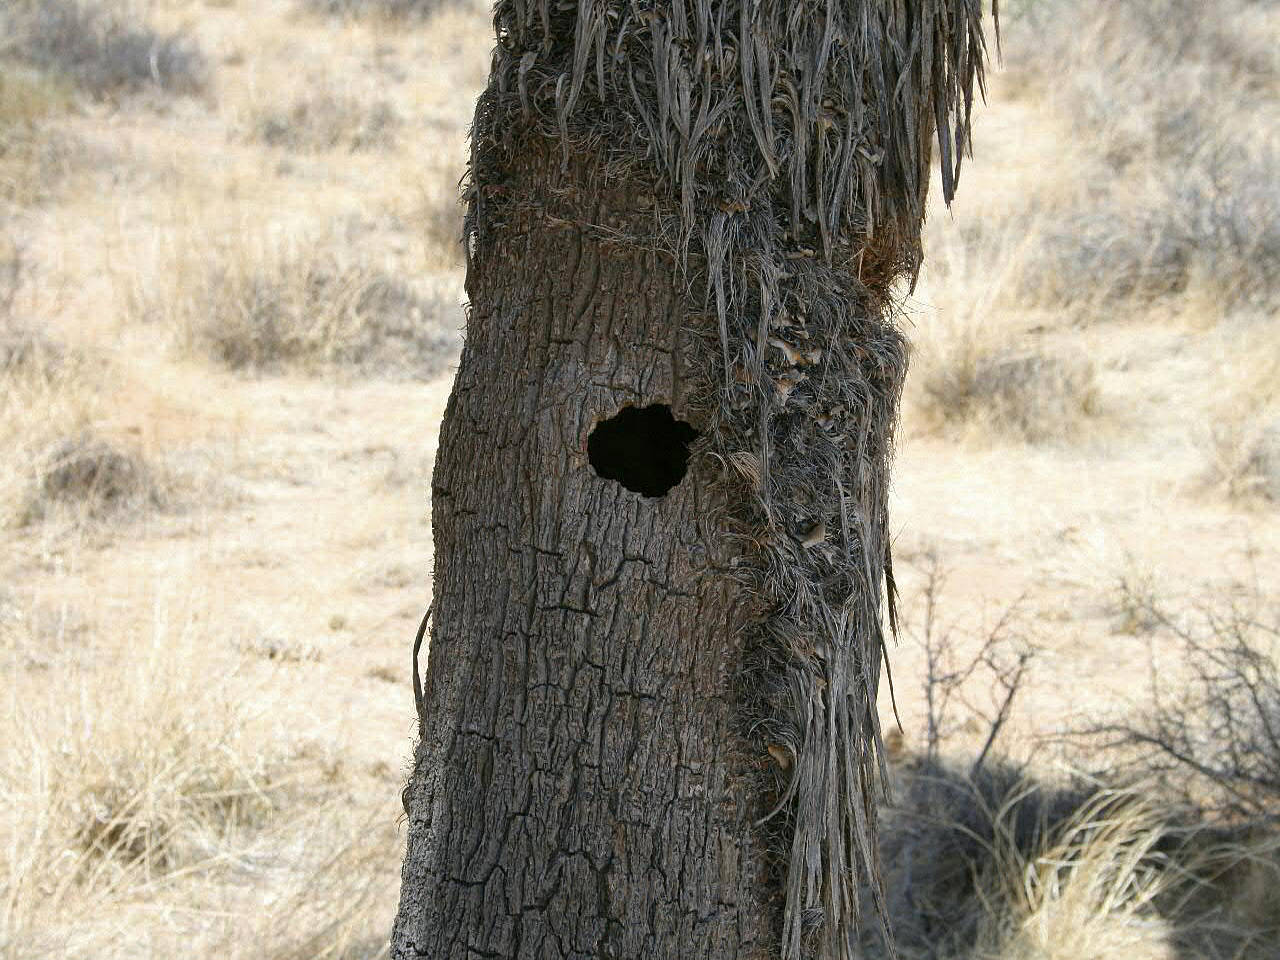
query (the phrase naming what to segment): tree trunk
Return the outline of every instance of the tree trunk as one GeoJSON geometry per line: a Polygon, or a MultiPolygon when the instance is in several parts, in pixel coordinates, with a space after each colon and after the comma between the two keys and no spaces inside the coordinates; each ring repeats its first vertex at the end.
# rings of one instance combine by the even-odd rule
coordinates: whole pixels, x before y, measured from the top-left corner
{"type": "Polygon", "coordinates": [[[876,708],[887,609],[893,621],[887,477],[907,347],[892,322],[895,284],[917,269],[932,136],[937,134],[947,200],[954,186],[983,55],[980,0],[497,0],[494,68],[476,114],[468,184],[468,336],[442,429],[433,485],[435,615],[413,778],[405,791],[410,833],[391,955],[398,960],[765,960],[848,960],[868,894],[885,919],[875,830],[884,754],[876,708]]]}
{"type": "Polygon", "coordinates": [[[548,199],[511,217],[474,265],[467,342],[443,425],[433,482],[435,624],[424,696],[427,722],[411,787],[411,829],[393,956],[409,958],[762,958],[776,955],[773,915],[778,901],[751,825],[763,812],[752,772],[771,758],[745,741],[733,690],[745,605],[728,568],[731,557],[705,475],[713,463],[694,452],[688,475],[663,497],[647,497],[599,475],[588,459],[592,428],[624,408],[666,404],[683,420],[692,394],[706,393],[705,374],[690,362],[716,330],[710,318],[689,319],[680,272],[669,256],[604,240],[588,223],[623,228],[652,217],[622,184],[602,185],[599,169],[575,165],[565,172],[546,154],[528,155],[510,175],[513,193],[548,199]]]}

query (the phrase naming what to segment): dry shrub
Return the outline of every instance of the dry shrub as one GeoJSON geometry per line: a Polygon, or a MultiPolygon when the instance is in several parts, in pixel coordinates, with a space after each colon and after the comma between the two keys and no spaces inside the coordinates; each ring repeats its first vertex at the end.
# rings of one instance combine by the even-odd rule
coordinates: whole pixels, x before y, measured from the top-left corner
{"type": "Polygon", "coordinates": [[[1280,503],[1280,339],[1270,322],[1264,322],[1261,329],[1228,334],[1239,355],[1221,368],[1226,386],[1209,412],[1209,422],[1201,437],[1206,460],[1205,484],[1239,505],[1268,507],[1280,503]]]}
{"type": "MultiPolygon", "coordinates": [[[[0,62],[0,200],[21,204],[31,204],[47,197],[52,187],[68,170],[76,153],[74,141],[67,135],[50,127],[50,120],[68,108],[70,101],[65,86],[46,74],[13,64],[0,62]]],[[[4,270],[7,262],[4,250],[0,248],[0,273],[4,270]]]]}
{"type": "Polygon", "coordinates": [[[354,19],[367,18],[382,18],[394,20],[425,20],[447,7],[458,5],[463,0],[302,0],[303,8],[316,14],[354,19]]]}
{"type": "Polygon", "coordinates": [[[182,34],[160,34],[147,26],[131,22],[119,8],[84,0],[11,0],[0,14],[0,32],[5,37],[0,52],[66,78],[93,97],[101,98],[153,88],[176,94],[199,94],[206,90],[211,78],[207,60],[194,41],[182,34]]]}
{"type": "Polygon", "coordinates": [[[1273,50],[1280,39],[1280,14],[1273,5],[1234,0],[1214,5],[1211,16],[1199,0],[1134,0],[1125,4],[1100,0],[1048,0],[1032,5],[1006,48],[1017,67],[1039,77],[1046,97],[1072,127],[1076,142],[1101,165],[1083,205],[1060,213],[1028,255],[1018,289],[1024,298],[1060,306],[1076,304],[1114,314],[1118,303],[1195,292],[1213,313],[1272,305],[1280,290],[1280,138],[1272,118],[1280,101],[1280,79],[1273,50]]]}
{"type": "Polygon", "coordinates": [[[1103,209],[1079,212],[1040,231],[1022,266],[1017,292],[1021,302],[1057,306],[1085,303],[1096,310],[1130,299],[1144,299],[1181,293],[1188,285],[1193,251],[1187,240],[1171,231],[1168,208],[1157,207],[1151,210],[1114,213],[1103,209]]]}
{"type": "Polygon", "coordinates": [[[352,152],[388,148],[393,145],[402,119],[385,100],[369,104],[345,94],[323,93],[299,97],[289,108],[267,108],[257,112],[252,124],[255,137],[268,145],[303,152],[316,152],[344,149],[352,152]]]}
{"type": "Polygon", "coordinates": [[[1082,425],[1099,412],[1099,394],[1095,379],[1095,363],[1083,352],[1048,352],[1035,348],[1020,350],[1000,346],[991,335],[971,328],[947,340],[935,340],[922,346],[920,368],[915,374],[914,395],[915,407],[933,428],[973,425],[988,433],[1034,443],[1068,439],[1078,434],[1082,425]]]}
{"type": "Polygon", "coordinates": [[[78,522],[100,518],[158,504],[163,496],[162,474],[148,465],[140,452],[99,434],[93,423],[100,408],[105,370],[87,357],[63,347],[17,316],[16,303],[24,281],[25,263],[21,250],[11,243],[0,249],[0,440],[7,454],[0,463],[0,527],[28,525],[56,513],[78,522]]]}
{"type": "Polygon", "coordinates": [[[1210,427],[1207,444],[1209,464],[1208,479],[1231,500],[1238,503],[1280,504],[1280,418],[1265,420],[1258,418],[1232,418],[1214,422],[1210,427]]]}
{"type": "Polygon", "coordinates": [[[436,186],[436,190],[424,186],[421,199],[412,221],[420,230],[427,259],[444,267],[460,267],[464,261],[462,240],[464,209],[459,201],[455,180],[436,186]]]}
{"type": "Polygon", "coordinates": [[[975,771],[958,768],[949,763],[924,760],[908,772],[892,807],[887,811],[882,854],[889,871],[886,883],[896,936],[904,957],[957,957],[966,955],[978,943],[991,906],[983,897],[1003,882],[1003,874],[1013,859],[1031,860],[1088,795],[1070,788],[1051,788],[1033,783],[1022,769],[1005,761],[992,761],[975,771]]]}
{"type": "MultiPolygon", "coordinates": [[[[1271,957],[1280,932],[1280,832],[1276,830],[1274,786],[1255,794],[1253,804],[1240,806],[1238,794],[1275,780],[1273,758],[1280,756],[1267,732],[1280,728],[1280,687],[1253,654],[1243,654],[1239,633],[1253,631],[1244,649],[1273,649],[1274,636],[1251,609],[1218,614],[1209,633],[1238,635],[1210,653],[1198,639],[1190,656],[1204,694],[1156,700],[1156,726],[1124,727],[1131,766],[1115,766],[1083,777],[1049,780],[1004,755],[999,739],[1030,662],[1008,614],[975,642],[963,629],[943,623],[940,607],[945,578],[935,556],[924,554],[921,622],[907,624],[907,634],[925,648],[925,737],[919,754],[900,763],[900,794],[885,814],[883,859],[888,869],[886,885],[901,956],[909,960],[1108,960],[1121,956],[1155,960],[1195,957],[1258,960],[1271,957]],[[1235,806],[1214,809],[1190,799],[1186,775],[1203,779],[1211,771],[1217,795],[1230,797],[1235,806]],[[962,760],[972,749],[949,716],[958,703],[981,719],[976,759],[962,760]],[[973,711],[989,689],[993,710],[973,711]],[[1138,729],[1160,732],[1140,741],[1132,735],[1138,729]]],[[[1113,730],[1092,730],[1081,754],[1093,760],[1100,744],[1113,730]]],[[[1137,607],[1149,603],[1144,593],[1128,600],[1137,607]]],[[[874,955],[880,944],[868,935],[865,944],[874,955]]]]}
{"type": "Polygon", "coordinates": [[[1140,611],[1165,649],[1152,646],[1148,667],[1151,683],[1149,704],[1133,714],[1105,719],[1079,731],[1081,752],[1102,779],[1157,798],[1169,808],[1168,869],[1181,877],[1159,901],[1160,910],[1174,923],[1174,940],[1187,956],[1270,959],[1280,936],[1280,765],[1280,615],[1257,580],[1237,583],[1194,604],[1174,606],[1151,591],[1134,592],[1124,585],[1128,605],[1140,611]]]}
{"type": "MultiPolygon", "coordinates": [[[[6,801],[0,825],[0,956],[102,955],[102,942],[83,952],[69,948],[81,939],[71,931],[91,928],[146,891],[154,901],[170,878],[215,874],[238,861],[239,852],[275,815],[290,788],[294,763],[288,742],[267,734],[245,698],[228,684],[234,665],[219,661],[189,611],[171,623],[166,602],[158,601],[153,626],[144,636],[91,635],[85,642],[95,655],[77,665],[63,652],[55,670],[24,678],[22,695],[0,701],[0,737],[8,747],[0,761],[0,779],[5,783],[6,801]]],[[[117,918],[99,936],[121,936],[117,918]]]]}
{"type": "Polygon", "coordinates": [[[74,523],[124,516],[163,503],[166,483],[163,473],[150,465],[140,451],[99,433],[94,424],[101,405],[104,372],[84,356],[66,349],[12,318],[0,321],[0,439],[7,454],[0,469],[0,526],[25,526],[57,515],[74,523]]]}
{"type": "Polygon", "coordinates": [[[259,252],[239,247],[233,250],[193,251],[169,276],[172,285],[158,293],[149,291],[133,306],[138,317],[167,324],[184,352],[207,355],[232,370],[269,371],[290,368],[314,371],[343,367],[429,379],[444,372],[456,357],[461,341],[461,309],[440,294],[422,295],[403,282],[367,265],[348,263],[333,254],[317,251],[304,254],[272,247],[259,252]]]}
{"type": "Polygon", "coordinates": [[[135,451],[118,448],[102,438],[88,433],[58,441],[45,455],[39,470],[38,485],[30,501],[24,520],[31,523],[42,518],[52,504],[72,506],[89,517],[100,518],[120,511],[147,505],[159,505],[161,498],[160,488],[153,479],[141,455],[135,451]]]}
{"type": "Polygon", "coordinates": [[[1177,872],[1170,871],[1159,847],[1167,831],[1160,809],[1136,795],[1103,791],[1088,799],[1029,856],[1009,838],[1002,835],[991,851],[999,865],[997,885],[990,892],[990,907],[979,930],[977,955],[1000,960],[1106,960],[1123,956],[1140,960],[1175,960],[1170,924],[1159,916],[1157,900],[1181,882],[1177,872]]]}
{"type": "Polygon", "coordinates": [[[1273,822],[1280,802],[1280,613],[1258,583],[1251,583],[1232,593],[1214,595],[1186,610],[1172,608],[1154,593],[1133,593],[1123,584],[1129,606],[1140,610],[1153,629],[1177,643],[1177,657],[1161,659],[1153,649],[1150,660],[1150,706],[1136,717],[1119,717],[1088,728],[1082,734],[1109,751],[1115,762],[1103,772],[1112,782],[1154,781],[1162,794],[1219,820],[1273,822]],[[1186,674],[1170,680],[1168,663],[1174,663],[1186,674]]]}

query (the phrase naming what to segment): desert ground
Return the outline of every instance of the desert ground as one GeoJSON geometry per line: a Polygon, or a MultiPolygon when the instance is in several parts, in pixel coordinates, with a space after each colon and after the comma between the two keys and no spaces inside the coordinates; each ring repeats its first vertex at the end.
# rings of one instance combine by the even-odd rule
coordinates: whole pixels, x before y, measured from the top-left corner
{"type": "MultiPolygon", "coordinates": [[[[0,744],[0,956],[39,957],[373,958],[385,955],[405,838],[399,801],[416,732],[408,651],[432,590],[430,468],[464,327],[459,194],[471,108],[486,79],[493,27],[481,6],[366,0],[139,0],[130,3],[0,0],[0,744]]],[[[1098,776],[1101,748],[1077,734],[1089,726],[1145,722],[1159,694],[1198,709],[1196,658],[1187,652],[1242,639],[1257,654],[1262,720],[1279,719],[1280,404],[1280,7],[1262,2],[1044,0],[1005,5],[1001,63],[993,68],[955,204],[930,208],[924,272],[900,313],[915,350],[903,411],[892,514],[905,626],[891,663],[902,727],[890,740],[904,778],[927,756],[965,766],[998,726],[999,755],[1048,784],[1098,776]],[[1017,694],[999,711],[1018,664],[1017,694]]],[[[1115,896],[986,898],[978,943],[948,957],[1280,957],[1280,843],[1273,830],[1242,855],[1223,947],[1186,947],[1143,875],[1102,868],[1115,896]],[[1098,934],[1068,951],[1054,925],[1098,934]]],[[[1273,737],[1256,795],[1280,804],[1280,743],[1273,737]]],[[[1187,787],[1206,808],[1223,777],[1187,787]]],[[[1196,742],[1213,751],[1210,717],[1196,742]]]]}

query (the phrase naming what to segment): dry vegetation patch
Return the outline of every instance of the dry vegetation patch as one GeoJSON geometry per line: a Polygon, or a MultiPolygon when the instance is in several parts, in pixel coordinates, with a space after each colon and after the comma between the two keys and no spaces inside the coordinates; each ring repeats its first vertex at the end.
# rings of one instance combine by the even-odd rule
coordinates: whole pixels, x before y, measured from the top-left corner
{"type": "MultiPolygon", "coordinates": [[[[925,648],[923,742],[914,754],[895,739],[899,795],[886,811],[884,854],[888,895],[902,957],[936,960],[1111,960],[1116,957],[1167,960],[1192,956],[1268,960],[1280,933],[1280,838],[1274,814],[1278,783],[1280,696],[1275,621],[1254,587],[1235,599],[1214,597],[1193,611],[1175,610],[1149,590],[1126,591],[1128,604],[1145,610],[1153,631],[1170,631],[1185,644],[1181,656],[1195,676],[1190,695],[1155,696],[1147,712],[1080,732],[1075,766],[1054,777],[1006,753],[1008,723],[1030,672],[1037,669],[1036,644],[1007,612],[989,632],[975,638],[943,620],[944,575],[935,557],[926,554],[919,623],[908,624],[908,637],[925,648]],[[992,709],[982,706],[990,688],[992,709]]],[[[1169,669],[1153,659],[1151,676],[1164,676],[1169,669]]],[[[879,945],[869,933],[866,944],[874,954],[879,945]]]]}
{"type": "Polygon", "coordinates": [[[918,372],[918,402],[927,420],[938,426],[974,425],[986,433],[1036,443],[1077,436],[1083,424],[1100,411],[1093,361],[1084,352],[1053,353],[1033,348],[1020,351],[1003,349],[982,339],[965,337],[949,345],[931,344],[922,372],[918,372]]]}
{"type": "Polygon", "coordinates": [[[106,367],[41,335],[22,323],[0,319],[0,441],[7,451],[0,470],[0,526],[24,526],[58,515],[76,523],[133,513],[162,504],[166,482],[163,472],[150,465],[141,451],[99,432],[96,424],[104,405],[106,367]]]}
{"type": "Polygon", "coordinates": [[[122,7],[85,0],[12,0],[0,14],[0,30],[5,38],[0,44],[0,53],[62,76],[95,98],[105,98],[150,87],[177,94],[199,94],[208,89],[211,68],[196,42],[182,34],[162,34],[129,18],[122,7]]]}
{"type": "Polygon", "coordinates": [[[352,152],[388,148],[393,145],[402,120],[391,104],[381,100],[368,104],[357,98],[341,93],[323,92],[301,96],[286,108],[272,106],[258,110],[252,122],[253,134],[267,145],[296,151],[313,152],[342,149],[352,152]]]}
{"type": "MultiPolygon", "coordinates": [[[[278,895],[291,896],[288,914],[276,914],[256,896],[236,909],[233,925],[241,936],[264,914],[276,928],[243,953],[244,944],[204,944],[212,956],[334,956],[315,937],[342,942],[369,935],[369,895],[385,877],[370,862],[370,844],[360,839],[330,841],[324,831],[347,818],[328,801],[328,789],[303,762],[300,744],[270,718],[278,694],[265,685],[247,697],[240,667],[222,644],[211,642],[198,612],[158,597],[149,635],[113,637],[95,629],[82,641],[93,651],[96,668],[78,672],[71,686],[56,679],[75,650],[59,652],[55,669],[27,675],[24,696],[0,701],[0,734],[9,748],[0,764],[7,800],[0,824],[0,957],[101,956],[104,949],[128,955],[170,927],[176,948],[198,934],[203,910],[227,915],[227,891],[260,883],[263,865],[279,856],[281,845],[305,843],[309,850],[298,854],[296,889],[285,883],[278,895]],[[140,897],[154,918],[137,928],[121,922],[140,897]],[[311,810],[294,825],[284,811],[302,806],[311,810]],[[292,832],[307,825],[315,833],[307,837],[292,832]],[[309,942],[312,953],[287,952],[309,942]]],[[[5,670],[28,670],[10,655],[21,646],[2,630],[5,670]]],[[[343,836],[373,837],[369,827],[343,836]]]]}
{"type": "Polygon", "coordinates": [[[461,343],[461,309],[441,294],[421,294],[404,282],[366,264],[353,263],[322,249],[298,250],[267,246],[259,251],[242,248],[188,251],[161,291],[146,291],[133,304],[134,317],[166,326],[184,353],[207,356],[232,370],[267,371],[292,368],[315,372],[340,367],[429,379],[443,372],[453,362],[461,343]]]}
{"type": "Polygon", "coordinates": [[[1249,330],[1229,334],[1236,355],[1220,368],[1227,383],[1207,415],[1208,424],[1202,436],[1206,467],[1204,482],[1237,505],[1249,507],[1280,505],[1280,337],[1269,322],[1263,321],[1261,331],[1249,330]]]}
{"type": "MultiPolygon", "coordinates": [[[[57,182],[76,164],[79,152],[74,138],[54,127],[52,121],[70,109],[71,98],[65,85],[46,73],[0,59],[0,201],[26,205],[48,198],[57,182]]],[[[6,269],[7,257],[0,252],[0,270],[6,269]]]]}
{"type": "Polygon", "coordinates": [[[1280,105],[1280,76],[1274,51],[1280,36],[1280,20],[1267,5],[1235,0],[1215,5],[1211,17],[1197,0],[1149,0],[1119,4],[1096,0],[1050,0],[1033,5],[1025,20],[1027,42],[1009,45],[1016,64],[1043,77],[1043,94],[1102,165],[1086,205],[1062,211],[1026,260],[1021,284],[1024,295],[1061,306],[1083,301],[1112,313],[1117,301],[1139,302],[1198,290],[1217,313],[1274,302],[1280,269],[1280,139],[1272,118],[1280,105]]]}
{"type": "Polygon", "coordinates": [[[450,6],[456,6],[466,0],[301,0],[303,9],[316,14],[349,18],[361,18],[372,17],[396,20],[424,20],[450,6]]]}

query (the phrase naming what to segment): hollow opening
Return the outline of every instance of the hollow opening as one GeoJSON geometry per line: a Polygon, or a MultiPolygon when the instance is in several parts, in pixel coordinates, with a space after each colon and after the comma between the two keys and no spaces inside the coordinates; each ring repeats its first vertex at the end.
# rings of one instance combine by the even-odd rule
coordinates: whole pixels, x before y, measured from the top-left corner
{"type": "Polygon", "coordinates": [[[682,481],[687,471],[690,443],[699,435],[691,425],[675,418],[669,406],[661,403],[641,408],[627,406],[613,417],[598,424],[588,438],[588,452],[590,463],[600,477],[617,481],[627,489],[647,497],[662,497],[682,481]]]}

